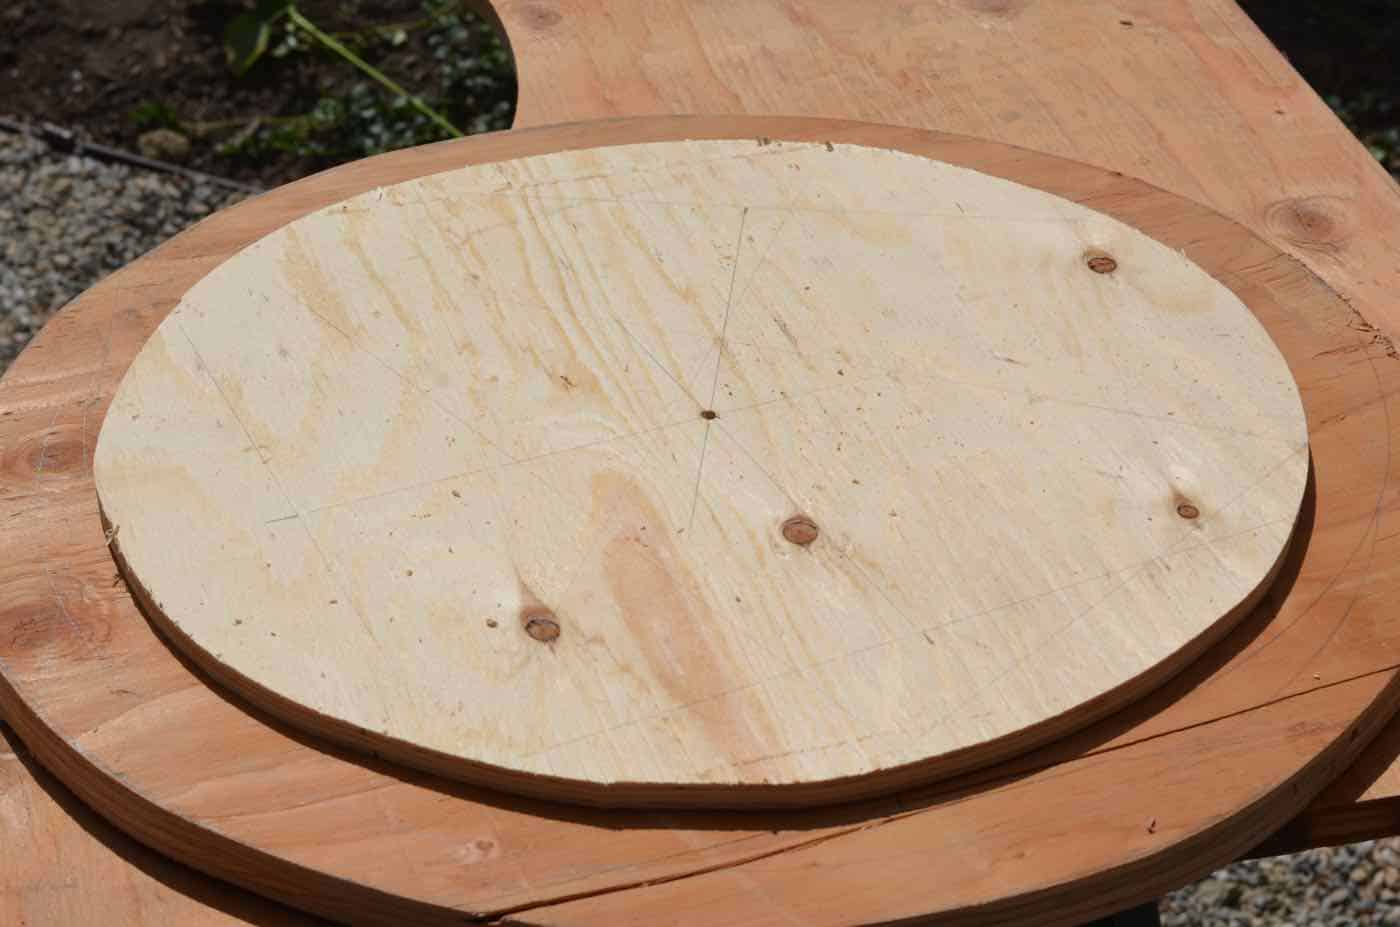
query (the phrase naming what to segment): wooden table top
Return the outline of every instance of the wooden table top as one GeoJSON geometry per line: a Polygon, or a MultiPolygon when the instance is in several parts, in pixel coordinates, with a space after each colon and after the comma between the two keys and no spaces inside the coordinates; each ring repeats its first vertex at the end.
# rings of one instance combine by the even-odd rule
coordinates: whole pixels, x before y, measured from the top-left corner
{"type": "MultiPolygon", "coordinates": [[[[802,807],[894,793],[992,763],[1058,738],[1140,697],[1254,609],[1284,561],[1309,475],[1308,432],[1298,388],[1269,331],[1271,305],[1218,266],[1188,261],[1150,215],[1126,210],[1141,230],[1063,197],[887,147],[908,132],[844,132],[859,143],[784,142],[785,119],[735,123],[736,138],[616,144],[463,168],[378,188],[278,229],[195,284],[130,363],[96,442],[93,482],[125,576],[185,655],[256,704],[319,737],[374,741],[381,757],[502,791],[616,807],[802,807]]],[[[1095,194],[1111,179],[1080,168],[1095,194]]]]}
{"type": "MultiPolygon", "coordinates": [[[[1380,384],[1392,381],[1388,333],[1400,325],[1400,310],[1389,297],[1400,278],[1390,235],[1400,204],[1394,185],[1232,3],[1056,3],[1016,0],[899,4],[877,19],[834,0],[789,6],[735,0],[717,3],[502,3],[498,9],[522,72],[518,124],[687,111],[819,114],[964,132],[1057,153],[1132,175],[1215,207],[1302,260],[1355,309],[1345,353],[1380,384]]],[[[1285,628],[1255,625],[1221,661],[1188,674],[1152,700],[1164,723],[1136,728],[1136,738],[1064,745],[1084,757],[1111,756],[1124,774],[1161,764],[1187,731],[1214,727],[1219,739],[1277,736],[1267,747],[1277,756],[1296,751],[1295,766],[1257,797],[1295,792],[1296,808],[1329,782],[1336,783],[1291,831],[1329,840],[1373,835],[1336,824],[1362,817],[1373,830],[1392,812],[1395,791],[1386,772],[1396,736],[1383,737],[1346,777],[1337,774],[1394,709],[1397,639],[1384,625],[1385,600],[1361,595],[1390,568],[1397,548],[1387,506],[1374,504],[1357,522],[1355,551],[1318,595],[1350,591],[1333,611],[1313,610],[1297,622],[1321,622],[1303,652],[1282,653],[1285,628]],[[1241,660],[1274,665],[1271,689],[1230,693],[1220,683],[1241,660]]],[[[650,923],[700,906],[727,922],[757,923],[824,912],[771,902],[807,866],[840,866],[847,889],[928,861],[916,851],[917,817],[892,816],[866,835],[762,851],[718,868],[698,860],[686,877],[635,877],[646,889],[587,891],[529,911],[530,923],[650,923]]],[[[915,898],[878,899],[856,891],[843,909],[822,892],[810,897],[835,922],[891,920],[928,910],[915,898]]],[[[1194,865],[1159,873],[1141,884],[1149,892],[1189,878],[1221,852],[1244,852],[1206,830],[1194,865]]],[[[1370,444],[1360,431],[1353,450],[1389,473],[1389,446],[1370,444]]],[[[1355,419],[1388,415],[1385,388],[1378,401],[1339,413],[1355,419]]],[[[1233,836],[1253,842],[1278,826],[1267,814],[1233,836]]],[[[36,446],[7,450],[7,472],[32,465],[36,446]]],[[[1171,825],[1154,817],[1123,825],[1151,836],[1171,825]]],[[[1119,907],[1134,900],[1130,893],[1102,898],[1100,906],[1119,907]]],[[[986,827],[988,820],[971,818],[961,828],[986,827]]],[[[1049,767],[1029,779],[1054,777],[1049,767]]]]}

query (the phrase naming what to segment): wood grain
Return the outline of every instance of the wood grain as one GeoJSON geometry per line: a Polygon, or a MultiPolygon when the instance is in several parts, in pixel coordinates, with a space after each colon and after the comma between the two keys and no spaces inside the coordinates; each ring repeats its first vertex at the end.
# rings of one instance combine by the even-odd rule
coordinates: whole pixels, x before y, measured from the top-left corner
{"type": "Polygon", "coordinates": [[[1249,610],[1274,574],[1293,528],[1308,471],[1304,409],[1282,356],[1240,298],[1177,252],[1094,210],[997,178],[893,150],[762,138],[633,144],[483,164],[372,190],[293,222],[243,250],[192,287],[135,358],[110,406],[95,450],[94,481],[119,561],[162,628],[213,676],[292,724],[430,771],[523,794],[609,805],[783,805],[861,798],[984,765],[1112,712],[1167,676],[1249,610]]]}
{"type": "MultiPolygon", "coordinates": [[[[799,3],[572,0],[478,0],[507,32],[520,76],[519,128],[568,120],[671,113],[814,114],[941,129],[1023,145],[1120,171],[1210,205],[1306,263],[1387,337],[1400,336],[1400,261],[1400,189],[1233,0],[928,0],[880,3],[877,8],[834,0],[803,0],[799,3]]],[[[1369,788],[1346,787],[1386,816],[1400,797],[1399,748],[1384,758],[1378,750],[1362,773],[1369,788]]],[[[1345,802],[1327,800],[1314,822],[1337,816],[1331,838],[1376,836],[1373,829],[1351,830],[1345,802]]]]}
{"type": "Polygon", "coordinates": [[[1250,853],[1257,856],[1268,856],[1295,852],[1311,847],[1330,846],[1400,835],[1400,766],[1395,758],[1400,754],[1400,719],[1392,718],[1351,765],[1331,782],[1306,809],[1250,853]]]}
{"type": "MultiPolygon", "coordinates": [[[[162,851],[255,890],[334,916],[366,923],[454,923],[465,914],[488,917],[593,920],[588,901],[572,914],[568,900],[627,894],[640,885],[717,884],[703,876],[774,865],[804,847],[804,880],[862,887],[820,915],[831,923],[869,923],[885,908],[867,907],[874,892],[899,898],[899,907],[976,921],[985,910],[1058,924],[1150,897],[1240,854],[1300,808],[1344,767],[1393,711],[1396,638],[1387,603],[1400,578],[1393,528],[1395,498],[1385,491],[1393,459],[1390,403],[1400,377],[1384,337],[1295,262],[1212,212],[1123,176],[998,144],[914,130],[797,120],[735,119],[639,121],[528,131],[399,153],[337,169],[222,213],[110,279],[57,317],[0,383],[0,436],[5,446],[4,551],[0,571],[0,705],[37,756],[105,815],[162,851]],[[872,144],[968,165],[1066,196],[1150,232],[1232,288],[1265,325],[1297,381],[1309,424],[1313,469],[1298,534],[1275,586],[1254,613],[1171,682],[1124,712],[1007,764],[921,792],[823,811],[761,813],[585,811],[451,786],[317,748],[223,699],[155,639],[115,576],[90,481],[95,432],[118,380],[149,334],[194,283],[238,248],[315,209],[381,185],[472,163],[601,144],[760,135],[798,140],[872,144]],[[881,878],[876,834],[893,833],[923,865],[917,880],[898,866],[881,878]],[[959,855],[987,877],[960,891],[927,865],[930,853],[959,855]]],[[[801,898],[771,895],[762,910],[807,909],[801,898]]]]}
{"type": "Polygon", "coordinates": [[[0,723],[0,922],[13,927],[105,927],[110,925],[173,924],[191,927],[221,927],[233,924],[256,924],[265,927],[307,927],[324,922],[280,906],[180,866],[139,845],[81,803],[33,760],[4,723],[0,723]]]}
{"type": "MultiPolygon", "coordinates": [[[[1102,775],[1095,784],[1048,769],[992,789],[1003,797],[998,810],[978,801],[953,801],[939,810],[937,826],[924,812],[884,821],[868,830],[689,878],[590,897],[531,911],[513,923],[536,925],[643,925],[705,923],[736,925],[954,924],[986,926],[1008,924],[1078,925],[1138,904],[1149,886],[1182,885],[1201,873],[1187,852],[1242,854],[1273,827],[1267,810],[1249,804],[1250,789],[1228,775],[1213,777],[1208,788],[1201,787],[1195,754],[1166,739],[1140,743],[1096,758],[1102,775]],[[1072,823],[1037,808],[1041,790],[1084,811],[1072,823]],[[1014,897],[1000,889],[1009,880],[1024,889],[1014,897]],[[1118,867],[1117,878],[1108,881],[1100,875],[1106,866],[1118,867]],[[1159,852],[1167,843],[1176,844],[1172,853],[1159,852]]],[[[1301,731],[1294,704],[1280,703],[1220,722],[1216,734],[1234,733],[1233,769],[1248,767],[1255,750],[1266,749],[1306,765],[1308,754],[1328,738],[1322,731],[1339,719],[1323,716],[1301,731]],[[1276,717],[1289,719],[1288,730],[1267,741],[1257,736],[1276,717]]],[[[1385,680],[1372,678],[1342,684],[1333,694],[1379,695],[1385,680]]]]}
{"type": "Polygon", "coordinates": [[[1394,260],[1400,189],[1232,0],[885,0],[874,7],[837,0],[788,2],[655,0],[496,0],[489,4],[507,34],[519,73],[518,128],[578,120],[681,113],[804,114],[937,129],[1001,141],[1117,170],[1208,205],[1240,222],[1304,263],[1388,332],[1400,331],[1400,268],[1394,260]]]}

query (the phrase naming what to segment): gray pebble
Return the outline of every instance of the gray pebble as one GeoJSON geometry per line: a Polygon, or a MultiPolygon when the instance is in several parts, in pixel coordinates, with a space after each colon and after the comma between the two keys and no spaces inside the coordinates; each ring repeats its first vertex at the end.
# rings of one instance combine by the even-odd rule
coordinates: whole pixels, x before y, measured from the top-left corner
{"type": "Polygon", "coordinates": [[[138,137],[138,146],[140,153],[149,158],[177,163],[183,162],[189,156],[191,145],[187,137],[167,127],[146,132],[138,137]]]}
{"type": "Polygon", "coordinates": [[[1162,898],[1160,906],[1162,922],[1167,927],[1285,927],[1375,927],[1400,923],[1400,837],[1333,848],[1322,848],[1293,855],[1237,863],[1162,898]]]}

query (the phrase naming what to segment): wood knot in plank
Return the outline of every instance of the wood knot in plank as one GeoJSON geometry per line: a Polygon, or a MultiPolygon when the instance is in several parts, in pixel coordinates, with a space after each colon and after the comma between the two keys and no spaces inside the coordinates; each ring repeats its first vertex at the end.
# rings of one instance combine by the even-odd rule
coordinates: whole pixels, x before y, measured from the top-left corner
{"type": "Polygon", "coordinates": [[[1282,200],[1271,205],[1265,215],[1265,226],[1271,234],[1290,244],[1306,250],[1324,253],[1335,253],[1355,234],[1357,226],[1356,210],[1350,202],[1340,197],[1328,195],[1316,195],[1282,200]]]}
{"type": "Polygon", "coordinates": [[[30,435],[22,439],[16,456],[7,460],[7,469],[17,465],[21,471],[18,476],[26,482],[31,479],[69,479],[83,475],[88,467],[87,447],[78,424],[72,425],[56,425],[42,432],[30,435]]]}
{"type": "Polygon", "coordinates": [[[1092,249],[1084,253],[1084,260],[1087,267],[1096,274],[1108,274],[1114,272],[1118,266],[1116,259],[1102,250],[1092,249]]]}
{"type": "Polygon", "coordinates": [[[532,639],[545,643],[550,643],[558,639],[561,633],[561,627],[556,616],[547,609],[537,608],[530,608],[521,613],[522,626],[525,631],[532,639]]]}
{"type": "Polygon", "coordinates": [[[799,514],[791,517],[784,521],[781,529],[783,537],[791,543],[801,546],[808,546],[816,540],[819,534],[819,529],[814,520],[807,516],[799,514]]]}
{"type": "Polygon", "coordinates": [[[545,3],[531,3],[520,8],[519,15],[524,24],[533,29],[541,31],[551,29],[562,21],[562,15],[550,5],[545,3]]]}

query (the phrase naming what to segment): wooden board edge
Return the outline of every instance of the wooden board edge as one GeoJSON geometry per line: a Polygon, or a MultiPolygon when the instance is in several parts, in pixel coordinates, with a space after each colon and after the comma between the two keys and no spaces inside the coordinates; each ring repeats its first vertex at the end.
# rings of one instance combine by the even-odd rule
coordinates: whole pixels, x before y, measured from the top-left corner
{"type": "Polygon", "coordinates": [[[263,927],[311,927],[329,923],[205,875],[141,845],[81,801],[40,764],[6,722],[0,720],[0,801],[19,800],[18,815],[0,818],[0,845],[16,855],[32,849],[32,855],[12,870],[0,865],[0,920],[7,924],[77,924],[76,917],[84,924],[137,923],[179,912],[180,924],[251,924],[263,927]],[[48,912],[47,919],[35,920],[36,909],[48,912]],[[19,794],[7,792],[6,783],[19,794]]]}
{"type": "Polygon", "coordinates": [[[677,785],[643,782],[596,783],[554,776],[521,773],[428,748],[318,712],[254,681],[211,654],[163,612],[122,555],[119,535],[103,513],[103,527],[112,538],[113,561],[141,611],[157,632],[210,679],[257,709],[309,735],[377,759],[382,759],[447,779],[534,799],[603,808],[686,810],[783,810],[860,802],[931,785],[1003,762],[1105,719],[1167,683],[1233,630],[1267,596],[1291,549],[1293,528],[1262,581],[1239,603],[1171,655],[1137,675],[1056,716],[973,747],[861,775],[808,783],[773,785],[677,785]]]}
{"type": "MultiPolygon", "coordinates": [[[[956,927],[995,927],[1007,924],[1033,924],[1037,927],[1074,927],[1144,904],[1250,854],[1273,832],[1278,818],[1307,805],[1340,770],[1347,767],[1400,708],[1400,672],[1390,669],[1370,675],[1386,678],[1383,690],[1358,719],[1336,731],[1328,745],[1291,776],[1265,791],[1235,816],[1215,822],[1161,852],[1141,855],[1109,870],[1046,888],[1007,896],[979,906],[893,919],[832,918],[828,923],[849,927],[913,927],[917,924],[956,927]]],[[[782,855],[786,867],[796,871],[804,866],[803,853],[821,849],[820,845],[796,847],[767,857],[668,880],[629,886],[610,892],[596,892],[548,905],[530,906],[502,912],[501,924],[513,927],[596,927],[625,923],[651,923],[658,908],[643,897],[684,887],[688,897],[674,909],[687,911],[693,894],[706,892],[703,880],[731,876],[743,881],[745,867],[763,865],[765,860],[782,855]]],[[[1210,723],[1227,725],[1245,720],[1241,715],[1210,723]]],[[[1326,692],[1326,688],[1292,697],[1296,701],[1326,692]]]]}
{"type": "Polygon", "coordinates": [[[427,926],[463,924],[463,912],[406,899],[281,860],[272,861],[266,853],[227,837],[209,823],[189,820],[149,800],[53,731],[20,697],[7,678],[0,660],[0,715],[41,765],[84,804],[128,836],[165,857],[261,896],[337,922],[393,927],[408,922],[427,926]],[[279,875],[274,879],[267,878],[270,860],[279,875]]]}

